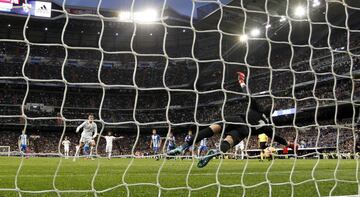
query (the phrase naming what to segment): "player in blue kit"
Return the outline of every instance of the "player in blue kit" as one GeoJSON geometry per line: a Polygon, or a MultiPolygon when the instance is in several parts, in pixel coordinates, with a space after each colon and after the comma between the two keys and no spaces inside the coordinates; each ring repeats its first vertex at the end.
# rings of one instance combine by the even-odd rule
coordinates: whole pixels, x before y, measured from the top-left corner
{"type": "Polygon", "coordinates": [[[172,132],[170,132],[168,137],[167,140],[167,151],[170,151],[176,148],[175,137],[174,137],[172,132]]]}
{"type": "Polygon", "coordinates": [[[19,137],[18,142],[20,151],[22,156],[26,155],[27,151],[27,146],[29,143],[28,137],[26,133],[25,132],[24,130],[21,135],[19,137]]]}
{"type": "Polygon", "coordinates": [[[208,149],[207,144],[207,138],[205,138],[200,141],[200,145],[198,151],[198,156],[202,156],[206,155],[208,149]]]}
{"type": "MultiPolygon", "coordinates": [[[[176,148],[176,146],[175,137],[171,131],[170,131],[167,138],[167,147],[166,145],[167,149],[167,153],[168,152],[176,148]]],[[[168,156],[167,159],[170,159],[168,156]]]]}
{"type": "Polygon", "coordinates": [[[159,156],[158,155],[161,145],[161,138],[157,133],[156,129],[153,129],[152,132],[151,140],[150,145],[150,149],[152,149],[155,156],[156,160],[159,160],[159,156]]]}
{"type": "MultiPolygon", "coordinates": [[[[188,152],[191,157],[193,153],[193,146],[191,145],[183,149],[183,156],[185,156],[181,158],[184,159],[186,156],[188,152]]],[[[186,135],[184,140],[186,144],[187,143],[193,141],[193,137],[192,132],[190,129],[188,132],[188,135],[186,135]]]]}

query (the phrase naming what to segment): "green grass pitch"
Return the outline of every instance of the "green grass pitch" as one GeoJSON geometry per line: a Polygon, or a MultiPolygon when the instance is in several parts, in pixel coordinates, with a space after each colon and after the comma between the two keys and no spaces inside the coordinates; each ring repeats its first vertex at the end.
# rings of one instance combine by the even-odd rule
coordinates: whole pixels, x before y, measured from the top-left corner
{"type": "Polygon", "coordinates": [[[315,170],[311,171],[318,160],[312,159],[298,159],[291,176],[294,160],[275,160],[271,166],[271,162],[260,162],[256,160],[248,160],[248,164],[244,172],[245,162],[238,160],[223,160],[219,169],[220,160],[214,160],[206,167],[202,169],[197,169],[195,160],[192,167],[192,160],[163,160],[157,161],[153,159],[127,159],[121,158],[109,160],[105,159],[88,160],[80,159],[76,161],[54,158],[36,158],[24,159],[16,182],[16,174],[22,158],[13,157],[0,157],[0,196],[48,196],[95,196],[126,196],[129,191],[129,196],[157,196],[160,191],[162,196],[189,196],[190,191],[192,196],[215,196],[219,193],[222,196],[266,196],[291,196],[292,192],[296,196],[318,196],[317,187],[321,196],[338,195],[359,195],[359,180],[355,179],[360,176],[360,172],[356,172],[357,160],[340,160],[337,166],[337,160],[320,160],[315,170]],[[22,193],[15,191],[15,181],[22,193]],[[125,171],[130,162],[133,162],[125,175],[125,171]],[[163,163],[164,164],[158,176],[158,171],[163,163]],[[55,173],[58,166],[58,172],[54,180],[55,173]],[[30,191],[37,191],[42,193],[34,193],[30,191]],[[178,188],[173,191],[169,188],[178,188]],[[125,188],[124,182],[128,184],[125,188]],[[215,175],[218,169],[218,176],[215,175]],[[188,177],[189,168],[191,170],[188,177]],[[95,177],[96,168],[98,169],[95,177]],[[333,180],[335,176],[337,181],[333,180]],[[83,192],[75,192],[80,190],[83,192]]]}

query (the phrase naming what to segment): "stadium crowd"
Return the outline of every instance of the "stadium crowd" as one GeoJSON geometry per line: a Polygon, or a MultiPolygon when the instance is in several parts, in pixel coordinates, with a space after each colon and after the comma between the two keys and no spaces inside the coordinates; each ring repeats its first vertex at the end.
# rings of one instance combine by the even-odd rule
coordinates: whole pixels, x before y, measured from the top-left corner
{"type": "MultiPolygon", "coordinates": [[[[360,130],[355,127],[354,131],[349,118],[338,123],[338,125],[333,125],[328,121],[323,121],[321,126],[303,127],[296,130],[292,127],[280,128],[282,127],[275,127],[275,133],[276,133],[284,137],[287,141],[292,142],[296,140],[300,148],[304,148],[325,147],[334,149],[338,147],[340,152],[343,153],[353,152],[354,148],[354,139],[356,143],[359,140],[360,130]]],[[[141,155],[148,155],[152,154],[152,150],[150,148],[151,134],[151,130],[143,127],[140,130],[140,134],[136,143],[135,144],[137,136],[134,132],[125,132],[129,129],[123,128],[111,129],[113,135],[117,137],[121,136],[125,137],[114,141],[113,155],[131,155],[133,147],[135,145],[134,154],[141,155]]],[[[29,131],[28,133],[29,139],[29,147],[32,153],[56,153],[64,151],[62,145],[61,147],[62,132],[54,131],[50,132],[45,130],[29,131]]],[[[3,131],[2,134],[8,137],[4,138],[0,138],[0,146],[10,146],[12,151],[18,151],[18,138],[21,132],[7,131],[3,131]]],[[[70,151],[73,155],[75,152],[75,146],[79,144],[80,134],[75,132],[71,129],[67,129],[64,134],[71,141],[70,151]]],[[[187,131],[184,127],[176,129],[174,133],[175,138],[178,145],[183,143],[187,131]]],[[[257,149],[258,145],[257,136],[252,136],[248,142],[247,149],[257,149]]],[[[101,155],[105,155],[105,139],[100,137],[99,143],[97,149],[97,153],[101,155]]],[[[215,148],[219,141],[220,136],[216,136],[208,140],[208,148],[215,148]]],[[[162,138],[162,147],[166,152],[166,145],[164,148],[167,132],[163,132],[159,134],[162,138]]],[[[101,136],[105,136],[109,130],[105,128],[101,134],[101,136]]],[[[281,145],[280,145],[275,142],[271,145],[276,148],[281,148],[281,145]]],[[[268,144],[271,144],[271,136],[269,136],[268,144]]]]}
{"type": "MultiPolygon", "coordinates": [[[[102,54],[96,50],[68,50],[67,60],[63,47],[32,45],[27,57],[27,45],[23,43],[7,42],[0,42],[0,82],[0,115],[22,115],[22,106],[26,117],[53,117],[46,120],[29,120],[28,125],[47,125],[60,127],[63,125],[62,118],[69,120],[67,126],[74,127],[77,123],[70,119],[82,119],[89,113],[95,113],[98,119],[113,123],[136,120],[141,123],[158,122],[184,123],[189,122],[210,123],[246,111],[248,99],[234,94],[227,93],[225,105],[223,105],[225,98],[223,91],[195,95],[194,86],[197,90],[220,89],[220,85],[223,80],[222,65],[217,69],[209,69],[201,63],[197,64],[190,60],[168,60],[162,57],[134,57],[134,54],[102,54]],[[192,90],[187,92],[175,91],[174,89],[192,90]],[[135,91],[135,87],[141,88],[135,91]],[[15,79],[10,77],[20,77],[15,79]]],[[[341,103],[360,102],[360,81],[357,79],[360,71],[360,57],[351,54],[358,54],[360,46],[359,42],[352,42],[349,50],[341,46],[341,39],[334,37],[332,41],[337,48],[318,50],[306,48],[295,49],[292,55],[284,54],[284,58],[272,57],[269,65],[259,67],[249,66],[248,80],[251,93],[256,96],[264,112],[293,108],[299,111],[304,108],[316,108],[341,103]]],[[[299,132],[298,140],[302,147],[315,147],[319,132],[321,140],[316,146],[334,147],[336,144],[337,126],[331,123],[329,127],[309,128],[299,132]]],[[[38,141],[46,145],[34,152],[56,152],[61,133],[40,131],[38,141]]],[[[125,144],[134,144],[136,135],[124,133],[125,138],[117,142],[119,154],[130,154],[131,148],[125,144]]],[[[351,150],[353,134],[349,129],[341,128],[341,149],[351,150]]],[[[235,73],[226,73],[224,81],[224,89],[237,91],[238,87],[235,73]]],[[[14,150],[19,133],[3,131],[9,138],[0,139],[0,145],[10,145],[14,150]]],[[[148,135],[141,135],[136,149],[143,152],[148,149],[148,135]]],[[[24,121],[23,117],[16,118],[2,117],[0,123],[23,125],[24,121]]],[[[294,138],[295,129],[291,128],[276,129],[290,140],[294,138]]],[[[70,132],[68,136],[72,142],[78,141],[78,136],[70,132]]],[[[257,147],[255,140],[250,140],[249,148],[257,147]]],[[[211,142],[213,147],[217,140],[215,139],[211,142]]],[[[99,149],[104,146],[102,140],[99,149]]],[[[183,139],[182,133],[177,138],[183,139]]]]}

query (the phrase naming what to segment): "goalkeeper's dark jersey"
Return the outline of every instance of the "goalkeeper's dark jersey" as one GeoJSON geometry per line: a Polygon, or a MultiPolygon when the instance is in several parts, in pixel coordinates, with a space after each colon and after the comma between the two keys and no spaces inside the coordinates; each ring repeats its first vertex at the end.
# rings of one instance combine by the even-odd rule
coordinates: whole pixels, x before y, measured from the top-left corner
{"type": "MultiPolygon", "coordinates": [[[[259,124],[260,119],[261,120],[266,123],[269,123],[269,121],[266,117],[264,108],[260,105],[256,98],[252,97],[249,95],[243,95],[245,96],[237,95],[241,97],[238,101],[239,103],[236,108],[236,112],[232,114],[227,114],[226,120],[232,122],[230,121],[236,122],[236,116],[240,116],[244,121],[248,120],[248,123],[255,125],[259,124]],[[249,105],[249,109],[248,111],[248,107],[249,105]]],[[[245,93],[247,93],[246,86],[242,87],[241,86],[237,86],[235,91],[245,93]]]]}
{"type": "MultiPolygon", "coordinates": [[[[256,98],[252,97],[249,96],[251,95],[245,95],[247,96],[243,96],[241,103],[241,104],[246,106],[246,109],[249,104],[250,101],[250,109],[259,113],[263,114],[265,110],[261,106],[258,102],[256,98]]],[[[246,94],[248,93],[245,85],[244,87],[238,86],[238,92],[241,92],[246,94]]]]}

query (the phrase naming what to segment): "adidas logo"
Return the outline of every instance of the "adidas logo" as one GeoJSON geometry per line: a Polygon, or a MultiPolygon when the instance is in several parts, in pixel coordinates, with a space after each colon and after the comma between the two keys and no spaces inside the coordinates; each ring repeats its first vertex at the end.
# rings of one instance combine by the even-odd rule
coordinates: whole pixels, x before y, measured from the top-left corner
{"type": "Polygon", "coordinates": [[[46,5],[42,5],[40,8],[40,10],[47,11],[47,9],[46,5]]]}

